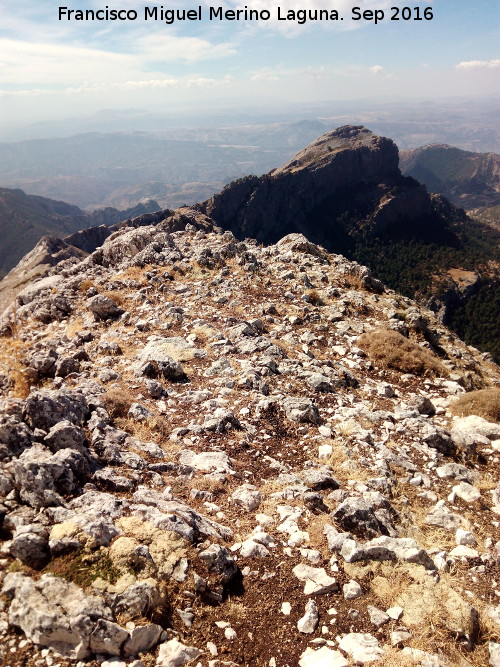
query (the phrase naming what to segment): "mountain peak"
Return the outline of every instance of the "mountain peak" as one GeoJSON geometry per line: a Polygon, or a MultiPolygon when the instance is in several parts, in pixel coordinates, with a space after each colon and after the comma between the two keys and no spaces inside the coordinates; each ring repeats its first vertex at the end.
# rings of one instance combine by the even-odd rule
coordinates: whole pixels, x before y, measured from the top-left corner
{"type": "MultiPolygon", "coordinates": [[[[201,205],[202,210],[217,221],[222,227],[230,229],[237,236],[249,236],[265,243],[278,241],[281,236],[291,232],[302,233],[315,242],[325,245],[328,249],[343,252],[345,248],[331,245],[331,237],[338,239],[336,220],[350,210],[365,211],[368,217],[377,210],[385,194],[390,191],[393,198],[394,188],[411,191],[404,214],[407,220],[430,213],[430,198],[423,187],[402,177],[398,167],[398,148],[391,139],[378,136],[362,125],[346,125],[322,135],[298,153],[285,165],[261,177],[248,177],[232,183],[220,193],[201,205]],[[327,210],[329,219],[323,220],[327,210]]],[[[386,223],[385,217],[379,215],[374,224],[377,229],[386,223]]],[[[401,213],[395,216],[391,214],[391,220],[401,220],[401,213]]]]}
{"type": "Polygon", "coordinates": [[[397,157],[398,151],[396,145],[389,139],[378,136],[362,125],[345,125],[322,135],[294,156],[292,160],[273,172],[274,176],[303,168],[310,168],[315,169],[326,163],[330,163],[338,154],[344,151],[357,151],[364,149],[369,152],[384,151],[386,157],[391,152],[391,167],[395,167],[392,162],[395,158],[397,167],[397,157]]]}

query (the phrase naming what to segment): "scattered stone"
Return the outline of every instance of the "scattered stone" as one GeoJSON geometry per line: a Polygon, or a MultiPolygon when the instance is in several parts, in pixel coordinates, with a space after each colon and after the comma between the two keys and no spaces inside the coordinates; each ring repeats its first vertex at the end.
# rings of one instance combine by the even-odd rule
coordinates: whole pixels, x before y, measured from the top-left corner
{"type": "Polygon", "coordinates": [[[368,605],[367,608],[368,613],[371,623],[378,628],[390,621],[390,616],[386,613],[379,609],[371,605],[368,605]]]}
{"type": "Polygon", "coordinates": [[[347,667],[349,663],[341,653],[326,646],[322,646],[319,650],[314,650],[311,648],[307,648],[299,660],[299,667],[347,667]]]}
{"type": "Polygon", "coordinates": [[[346,531],[350,531],[361,537],[369,538],[383,535],[398,536],[394,523],[398,518],[397,512],[392,507],[387,499],[377,492],[366,493],[366,497],[351,497],[344,501],[332,514],[332,518],[346,531]]]}
{"type": "Polygon", "coordinates": [[[105,320],[116,319],[122,315],[124,311],[115,301],[103,294],[98,294],[87,301],[87,306],[94,316],[96,320],[105,320]]]}
{"type": "Polygon", "coordinates": [[[290,603],[288,602],[283,602],[281,608],[281,612],[285,615],[290,615],[292,607],[290,603]]]}
{"type": "Polygon", "coordinates": [[[345,599],[348,600],[357,599],[363,595],[363,590],[359,583],[353,580],[352,580],[347,583],[343,585],[343,594],[345,599]]]}
{"type": "Polygon", "coordinates": [[[402,607],[392,607],[388,609],[387,608],[386,612],[388,616],[392,619],[396,621],[400,619],[404,611],[402,607]]]}
{"type": "Polygon", "coordinates": [[[305,582],[304,594],[309,595],[320,595],[337,591],[339,587],[334,578],[329,576],[323,568],[315,568],[305,564],[301,564],[294,567],[293,570],[294,575],[301,581],[305,582]]]}
{"type": "Polygon", "coordinates": [[[488,645],[489,654],[489,658],[491,667],[500,667],[500,643],[497,643],[490,641],[488,645]]]}
{"type": "Polygon", "coordinates": [[[384,650],[379,645],[377,640],[373,635],[366,633],[349,633],[342,638],[339,643],[339,648],[344,651],[356,662],[363,664],[373,661],[380,660],[384,654],[384,650]]]}
{"type": "Polygon", "coordinates": [[[479,490],[474,487],[466,482],[462,482],[452,488],[452,493],[456,496],[460,498],[467,503],[472,503],[480,499],[481,495],[479,490]]]}
{"type": "Polygon", "coordinates": [[[312,634],[316,630],[319,620],[319,615],[317,606],[313,600],[309,600],[305,607],[305,613],[303,617],[298,621],[297,626],[300,633],[307,634],[312,634]]]}
{"type": "Polygon", "coordinates": [[[455,535],[455,540],[457,545],[461,545],[473,547],[477,546],[477,541],[471,532],[458,528],[455,535]]]}
{"type": "Polygon", "coordinates": [[[259,507],[262,497],[260,493],[254,485],[248,484],[244,484],[233,492],[231,497],[234,502],[244,508],[247,512],[251,512],[255,510],[259,507]]]}
{"type": "Polygon", "coordinates": [[[158,667],[180,667],[198,658],[203,652],[193,646],[187,646],[183,644],[176,638],[175,638],[160,645],[156,665],[158,667]]]}

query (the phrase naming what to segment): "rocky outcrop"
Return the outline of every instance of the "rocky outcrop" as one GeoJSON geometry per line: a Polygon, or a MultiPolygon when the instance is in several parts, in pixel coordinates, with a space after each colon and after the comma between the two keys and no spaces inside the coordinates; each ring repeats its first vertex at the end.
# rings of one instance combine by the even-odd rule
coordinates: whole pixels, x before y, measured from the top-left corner
{"type": "Polygon", "coordinates": [[[500,155],[492,153],[480,153],[465,151],[455,147],[443,144],[434,144],[411,150],[402,151],[400,157],[401,169],[404,174],[412,177],[425,184],[431,192],[439,193],[450,199],[454,204],[468,210],[480,207],[491,207],[500,205],[500,155]]]}
{"type": "Polygon", "coordinates": [[[433,203],[425,189],[413,180],[402,177],[398,167],[398,148],[390,139],[377,136],[364,127],[347,125],[325,134],[296,155],[290,162],[262,177],[248,177],[230,184],[220,193],[203,203],[199,207],[225,228],[230,230],[239,237],[249,236],[266,243],[276,242],[285,234],[299,232],[330,250],[341,251],[345,249],[351,229],[350,215],[357,211],[371,234],[377,234],[394,225],[400,225],[433,215],[433,203]]]}
{"type": "Polygon", "coordinates": [[[156,201],[150,200],[123,211],[110,207],[89,213],[75,206],[62,201],[27,194],[21,189],[0,188],[0,235],[2,242],[0,249],[0,275],[5,275],[26,253],[30,252],[40,239],[47,235],[60,238],[86,227],[102,225],[111,226],[123,220],[131,219],[160,208],[156,201]]]}

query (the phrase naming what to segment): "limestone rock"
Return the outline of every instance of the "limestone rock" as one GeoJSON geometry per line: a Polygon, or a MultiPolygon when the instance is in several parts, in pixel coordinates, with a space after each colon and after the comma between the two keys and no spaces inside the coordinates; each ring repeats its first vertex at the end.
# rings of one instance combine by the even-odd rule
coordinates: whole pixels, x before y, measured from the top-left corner
{"type": "Polygon", "coordinates": [[[375,537],[381,534],[397,537],[397,532],[393,521],[397,519],[397,513],[386,499],[380,493],[373,493],[361,498],[351,497],[344,501],[332,514],[332,518],[338,522],[344,530],[352,532],[362,537],[375,537]]]}
{"type": "Polygon", "coordinates": [[[301,655],[299,662],[299,667],[347,667],[349,663],[341,653],[326,646],[322,646],[320,649],[316,650],[309,648],[301,655]]]}
{"type": "Polygon", "coordinates": [[[298,631],[304,634],[311,634],[315,631],[319,621],[319,615],[317,606],[313,600],[309,600],[305,607],[305,612],[304,616],[300,618],[297,624],[298,631]]]}
{"type": "Polygon", "coordinates": [[[203,652],[194,647],[182,644],[178,639],[175,638],[160,645],[158,656],[156,663],[156,667],[180,667],[193,661],[203,652]]]}
{"type": "Polygon", "coordinates": [[[442,583],[435,583],[427,580],[422,580],[418,583],[410,584],[402,594],[397,598],[396,603],[404,609],[402,620],[403,624],[410,627],[421,625],[429,618],[439,618],[444,625],[452,632],[472,638],[476,637],[479,627],[479,616],[477,610],[475,609],[451,588],[442,583]]]}
{"type": "Polygon", "coordinates": [[[22,629],[28,638],[35,643],[43,645],[74,659],[82,659],[91,654],[91,641],[103,653],[118,655],[128,633],[112,623],[112,613],[102,599],[96,596],[86,596],[78,586],[46,573],[37,581],[17,573],[5,576],[3,592],[12,600],[9,610],[9,623],[22,629]]]}
{"type": "Polygon", "coordinates": [[[98,294],[87,301],[87,306],[94,316],[96,320],[104,320],[115,319],[122,315],[124,311],[116,302],[107,296],[102,294],[98,294]]]}
{"type": "Polygon", "coordinates": [[[347,653],[355,662],[363,664],[382,659],[384,651],[379,645],[378,641],[373,635],[366,633],[349,633],[342,638],[339,643],[339,648],[347,653]]]}
{"type": "Polygon", "coordinates": [[[343,594],[345,599],[348,600],[357,599],[363,595],[363,590],[358,582],[352,580],[343,585],[343,594]]]}
{"type": "Polygon", "coordinates": [[[293,568],[294,575],[301,581],[305,581],[304,594],[309,595],[320,595],[331,592],[337,591],[339,587],[334,578],[329,576],[323,568],[316,568],[303,564],[299,564],[293,568]]]}

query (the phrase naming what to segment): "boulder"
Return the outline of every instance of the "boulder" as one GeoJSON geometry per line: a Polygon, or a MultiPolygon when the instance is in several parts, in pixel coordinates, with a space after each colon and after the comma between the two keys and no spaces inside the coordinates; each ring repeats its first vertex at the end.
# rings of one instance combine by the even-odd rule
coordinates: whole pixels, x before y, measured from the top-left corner
{"type": "Polygon", "coordinates": [[[305,582],[304,591],[304,595],[320,595],[338,591],[339,587],[335,579],[327,574],[324,568],[317,568],[303,564],[299,564],[293,568],[294,575],[301,581],[305,582]]]}
{"type": "Polygon", "coordinates": [[[3,591],[11,600],[9,611],[9,620],[10,624],[23,630],[28,639],[37,644],[51,648],[69,658],[80,660],[89,656],[94,648],[107,655],[119,655],[122,646],[129,634],[113,622],[111,611],[101,598],[94,596],[88,596],[76,585],[49,574],[45,574],[37,581],[16,572],[5,577],[3,591]]]}
{"type": "Polygon", "coordinates": [[[97,321],[103,321],[112,319],[116,319],[122,315],[125,311],[113,300],[107,296],[102,294],[98,294],[87,301],[87,306],[94,316],[97,321]]]}
{"type": "Polygon", "coordinates": [[[350,531],[361,537],[374,537],[381,535],[397,536],[397,531],[394,522],[398,519],[398,515],[387,499],[378,492],[371,492],[362,497],[351,497],[342,502],[339,506],[330,516],[346,531],[350,531]]]}

